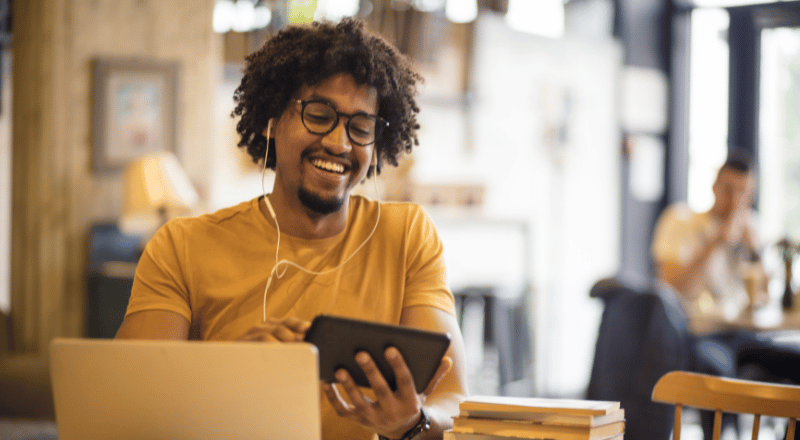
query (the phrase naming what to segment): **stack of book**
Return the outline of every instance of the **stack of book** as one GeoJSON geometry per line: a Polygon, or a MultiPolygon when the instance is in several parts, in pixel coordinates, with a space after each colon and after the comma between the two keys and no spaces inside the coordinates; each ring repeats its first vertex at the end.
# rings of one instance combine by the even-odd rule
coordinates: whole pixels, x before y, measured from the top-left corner
{"type": "Polygon", "coordinates": [[[542,439],[565,440],[622,440],[625,426],[624,411],[618,402],[564,399],[528,398],[496,396],[473,396],[460,403],[460,415],[454,418],[454,425],[452,430],[445,432],[444,440],[521,440],[542,439]]]}

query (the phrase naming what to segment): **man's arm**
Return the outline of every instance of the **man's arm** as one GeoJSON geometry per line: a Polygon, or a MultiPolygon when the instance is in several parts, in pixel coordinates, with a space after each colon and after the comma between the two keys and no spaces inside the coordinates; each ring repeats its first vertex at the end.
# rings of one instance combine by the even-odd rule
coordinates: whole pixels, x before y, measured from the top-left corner
{"type": "Polygon", "coordinates": [[[685,294],[689,281],[698,276],[716,247],[720,245],[724,238],[721,233],[719,236],[703,245],[700,249],[688,263],[682,264],[677,261],[656,261],[657,265],[658,277],[670,285],[682,294],[685,294]]]}
{"type": "Polygon", "coordinates": [[[189,329],[189,321],[181,315],[172,311],[160,310],[146,310],[133,313],[125,317],[123,322],[116,334],[115,339],[150,339],[173,340],[184,340],[188,339],[189,329]]]}
{"type": "Polygon", "coordinates": [[[433,391],[427,398],[423,405],[431,421],[431,428],[429,437],[440,438],[444,430],[452,428],[453,422],[453,417],[458,415],[460,402],[468,395],[463,338],[456,317],[440,309],[430,306],[416,306],[403,309],[400,320],[401,324],[432,331],[445,332],[451,334],[451,343],[445,355],[452,359],[452,366],[433,391]]]}
{"type": "Polygon", "coordinates": [[[741,211],[733,214],[721,224],[719,230],[704,243],[689,262],[682,264],[677,261],[656,261],[659,278],[666,282],[682,293],[686,292],[688,282],[698,276],[711,255],[716,248],[727,243],[742,243],[753,255],[759,255],[757,240],[757,236],[752,226],[752,222],[747,212],[741,211]]]}

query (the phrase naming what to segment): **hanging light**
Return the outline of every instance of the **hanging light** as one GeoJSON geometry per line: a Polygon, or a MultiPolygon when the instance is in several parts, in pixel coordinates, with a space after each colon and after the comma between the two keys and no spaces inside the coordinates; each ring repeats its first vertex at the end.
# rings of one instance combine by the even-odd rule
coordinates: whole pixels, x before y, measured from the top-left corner
{"type": "Polygon", "coordinates": [[[231,30],[233,20],[236,10],[234,3],[230,0],[218,0],[215,6],[213,14],[213,28],[215,32],[224,33],[231,30]]]}
{"type": "Polygon", "coordinates": [[[444,6],[445,0],[414,0],[413,7],[419,11],[424,12],[433,12],[439,10],[444,6]]]}
{"type": "Polygon", "coordinates": [[[272,17],[272,11],[267,6],[262,4],[254,8],[254,28],[259,29],[267,27],[271,21],[272,17]]]}
{"type": "Polygon", "coordinates": [[[272,18],[272,12],[267,5],[263,4],[256,6],[254,0],[238,0],[236,3],[231,0],[218,0],[215,5],[213,16],[213,28],[215,32],[224,33],[233,30],[237,32],[247,32],[266,27],[270,22],[272,18]]]}
{"type": "Polygon", "coordinates": [[[508,5],[508,11],[506,15],[506,21],[511,28],[521,31],[552,38],[558,38],[564,35],[564,6],[562,0],[509,0],[508,5]]]}
{"type": "Polygon", "coordinates": [[[247,32],[254,29],[255,16],[254,15],[254,4],[249,0],[237,0],[236,5],[234,19],[232,23],[232,29],[237,32],[247,32]]]}
{"type": "Polygon", "coordinates": [[[318,0],[316,15],[320,18],[326,18],[335,21],[347,16],[354,16],[358,14],[359,10],[359,0],[318,0]]]}
{"type": "Polygon", "coordinates": [[[477,0],[447,0],[445,6],[445,14],[448,20],[455,23],[467,23],[476,19],[478,14],[478,9],[477,0]]]}

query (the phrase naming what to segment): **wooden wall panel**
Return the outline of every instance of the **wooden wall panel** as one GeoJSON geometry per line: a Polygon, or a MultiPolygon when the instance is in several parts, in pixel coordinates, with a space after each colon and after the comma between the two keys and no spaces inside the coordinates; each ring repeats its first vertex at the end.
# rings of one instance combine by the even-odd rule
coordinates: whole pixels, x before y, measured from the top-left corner
{"type": "Polygon", "coordinates": [[[65,146],[61,124],[62,112],[54,103],[63,101],[64,78],[58,73],[63,72],[65,59],[57,42],[64,38],[64,26],[58,17],[63,15],[65,5],[63,1],[46,2],[42,0],[34,0],[15,7],[15,45],[13,109],[12,178],[12,323],[15,333],[15,349],[22,351],[37,351],[54,332],[65,327],[64,318],[57,309],[70,308],[64,304],[67,278],[65,268],[70,255],[64,253],[64,241],[69,223],[69,213],[67,209],[69,189],[68,165],[64,164],[65,146]]]}
{"type": "Polygon", "coordinates": [[[212,29],[213,0],[27,0],[14,6],[14,67],[12,199],[12,288],[11,311],[17,351],[45,354],[48,342],[55,336],[83,336],[85,329],[85,291],[86,233],[93,222],[115,220],[122,210],[121,174],[96,174],[92,169],[92,130],[91,61],[96,57],[130,57],[180,61],[181,66],[178,141],[177,150],[189,174],[201,191],[209,184],[207,169],[212,156],[214,89],[221,74],[221,42],[212,29]]]}

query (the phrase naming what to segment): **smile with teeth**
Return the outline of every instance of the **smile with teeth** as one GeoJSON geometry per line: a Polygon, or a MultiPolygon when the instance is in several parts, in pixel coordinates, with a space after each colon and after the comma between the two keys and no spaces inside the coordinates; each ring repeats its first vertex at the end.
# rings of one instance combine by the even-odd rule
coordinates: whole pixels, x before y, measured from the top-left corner
{"type": "Polygon", "coordinates": [[[321,159],[314,159],[310,162],[316,167],[323,170],[340,174],[343,174],[345,170],[345,166],[341,164],[323,160],[321,159]]]}

